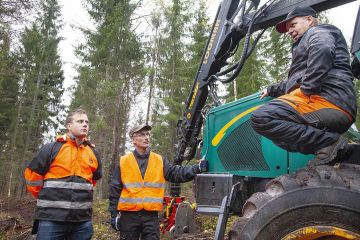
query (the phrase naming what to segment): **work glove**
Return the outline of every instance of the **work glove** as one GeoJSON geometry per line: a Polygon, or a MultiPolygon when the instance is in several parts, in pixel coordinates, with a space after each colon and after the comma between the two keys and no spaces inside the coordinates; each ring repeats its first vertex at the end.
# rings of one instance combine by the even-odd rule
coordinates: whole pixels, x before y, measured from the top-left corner
{"type": "Polygon", "coordinates": [[[208,170],[208,161],[203,158],[204,159],[201,159],[198,166],[199,166],[200,173],[201,172],[207,172],[208,170]]]}
{"type": "Polygon", "coordinates": [[[111,225],[116,231],[120,231],[119,227],[120,225],[120,218],[121,214],[119,212],[116,216],[112,215],[111,220],[111,225]]]}

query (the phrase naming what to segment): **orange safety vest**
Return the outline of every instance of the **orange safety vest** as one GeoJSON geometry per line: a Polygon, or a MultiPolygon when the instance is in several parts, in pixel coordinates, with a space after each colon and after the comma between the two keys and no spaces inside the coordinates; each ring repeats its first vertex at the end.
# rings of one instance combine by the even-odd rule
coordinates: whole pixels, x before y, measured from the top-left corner
{"type": "Polygon", "coordinates": [[[160,211],[162,210],[165,187],[165,180],[163,172],[163,161],[161,156],[156,153],[150,152],[148,163],[144,178],[142,177],[139,166],[133,153],[130,153],[120,158],[120,168],[121,178],[123,185],[118,204],[117,209],[123,211],[138,211],[142,210],[153,211],[160,211]]]}

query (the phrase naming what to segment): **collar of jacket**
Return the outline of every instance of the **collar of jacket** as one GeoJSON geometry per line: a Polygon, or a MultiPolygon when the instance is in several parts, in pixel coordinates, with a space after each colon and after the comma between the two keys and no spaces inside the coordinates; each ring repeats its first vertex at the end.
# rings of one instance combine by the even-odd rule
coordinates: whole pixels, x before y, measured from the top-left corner
{"type": "Polygon", "coordinates": [[[144,158],[148,158],[150,154],[151,150],[151,149],[149,146],[143,154],[140,154],[135,148],[133,152],[136,157],[144,158]]]}
{"type": "MultiPolygon", "coordinates": [[[[72,141],[70,142],[76,143],[75,137],[70,135],[71,134],[66,134],[58,136],[57,135],[56,141],[61,142],[72,141]]],[[[86,138],[80,143],[79,147],[81,144],[85,146],[89,145],[90,147],[95,148],[95,145],[90,142],[91,141],[86,138]]]]}

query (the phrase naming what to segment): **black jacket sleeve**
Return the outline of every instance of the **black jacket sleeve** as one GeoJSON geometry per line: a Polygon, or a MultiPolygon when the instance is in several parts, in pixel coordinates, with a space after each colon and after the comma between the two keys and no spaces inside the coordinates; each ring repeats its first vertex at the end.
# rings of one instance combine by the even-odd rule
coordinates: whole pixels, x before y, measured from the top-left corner
{"type": "Polygon", "coordinates": [[[284,95],[286,92],[286,83],[287,79],[285,79],[276,84],[272,85],[267,88],[267,93],[268,91],[269,96],[277,98],[275,97],[278,97],[284,95]]]}
{"type": "Polygon", "coordinates": [[[165,180],[171,182],[176,183],[180,183],[189,181],[193,180],[197,173],[201,173],[198,165],[196,164],[192,166],[183,166],[170,164],[168,160],[164,159],[164,174],[165,180]]]}
{"type": "Polygon", "coordinates": [[[96,149],[92,148],[91,148],[93,152],[96,157],[98,162],[98,166],[97,170],[93,173],[93,180],[99,180],[102,176],[102,163],[101,158],[99,153],[96,149]]]}
{"type": "Polygon", "coordinates": [[[38,153],[32,160],[28,165],[28,168],[40,175],[45,175],[49,169],[50,166],[53,159],[57,154],[62,146],[62,143],[58,142],[53,142],[46,144],[42,147],[38,153]]]}
{"type": "Polygon", "coordinates": [[[117,207],[120,195],[121,192],[123,187],[121,179],[120,168],[121,167],[117,164],[112,174],[111,180],[110,180],[109,199],[109,210],[111,214],[112,217],[116,216],[118,211],[117,212],[117,207]]]}

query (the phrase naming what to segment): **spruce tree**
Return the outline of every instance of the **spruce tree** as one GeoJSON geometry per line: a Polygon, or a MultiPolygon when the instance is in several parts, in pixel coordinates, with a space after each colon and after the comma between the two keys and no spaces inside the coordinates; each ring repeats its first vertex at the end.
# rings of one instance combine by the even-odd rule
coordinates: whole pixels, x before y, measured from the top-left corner
{"type": "Polygon", "coordinates": [[[154,120],[153,138],[154,148],[166,157],[172,160],[176,138],[176,128],[178,119],[183,110],[183,102],[185,101],[191,85],[194,79],[186,75],[187,71],[186,58],[187,60],[187,50],[186,39],[189,35],[188,29],[190,21],[190,1],[171,0],[169,5],[164,7],[164,24],[161,29],[160,50],[159,59],[160,63],[159,78],[157,85],[159,92],[157,99],[154,120]]]}
{"type": "MultiPolygon", "coordinates": [[[[85,3],[91,19],[94,23],[94,29],[82,29],[87,41],[77,49],[77,54],[81,58],[83,63],[79,68],[79,75],[73,100],[71,104],[71,108],[82,106],[89,112],[91,135],[103,156],[104,172],[109,172],[111,175],[112,170],[118,162],[119,156],[124,154],[126,148],[127,132],[128,124],[130,120],[130,111],[134,103],[135,96],[137,96],[143,85],[143,56],[139,36],[133,31],[137,23],[132,20],[138,5],[126,0],[87,0],[85,3]]],[[[107,193],[105,187],[97,192],[100,198],[107,193]]],[[[100,181],[100,186],[107,183],[107,177],[100,181]]],[[[105,173],[104,176],[110,176],[105,173]]]]}
{"type": "MultiPolygon", "coordinates": [[[[0,152],[3,154],[0,154],[0,185],[7,186],[9,178],[9,164],[12,164],[10,160],[12,156],[9,150],[13,145],[13,133],[14,125],[17,121],[16,107],[18,96],[18,92],[19,84],[18,86],[19,75],[17,71],[17,62],[15,57],[10,51],[11,42],[9,34],[9,31],[0,31],[0,110],[0,152]]],[[[7,195],[9,189],[5,189],[8,191],[2,191],[0,195],[7,195]]]]}
{"type": "MultiPolygon", "coordinates": [[[[225,97],[225,100],[230,102],[249,95],[259,91],[259,90],[266,80],[265,73],[265,64],[261,57],[260,53],[259,46],[257,46],[250,56],[247,59],[240,73],[232,83],[227,86],[228,93],[225,97]]],[[[239,45],[239,50],[234,56],[235,61],[239,61],[243,52],[243,41],[241,41],[239,45]]]]}
{"type": "Polygon", "coordinates": [[[263,60],[264,60],[267,71],[267,82],[264,84],[271,84],[282,80],[287,78],[287,72],[291,62],[291,46],[292,42],[289,36],[282,34],[278,33],[273,26],[268,33],[266,39],[259,44],[262,51],[263,60]]]}
{"type": "Polygon", "coordinates": [[[20,85],[20,96],[18,100],[19,124],[12,130],[17,133],[14,137],[17,143],[21,145],[22,150],[18,159],[20,168],[16,168],[18,179],[16,193],[24,194],[24,187],[22,179],[22,173],[25,168],[26,164],[38,150],[44,139],[44,134],[51,133],[54,135],[60,121],[59,114],[64,109],[61,100],[63,92],[63,76],[62,65],[58,51],[58,45],[61,40],[59,36],[59,31],[61,28],[61,19],[60,8],[56,0],[42,0],[39,4],[37,16],[35,20],[30,28],[26,28],[21,38],[21,45],[17,53],[21,63],[20,70],[21,74],[20,85]]]}
{"type": "Polygon", "coordinates": [[[16,63],[14,56],[10,53],[10,39],[9,32],[5,30],[3,31],[0,30],[0,110],[0,152],[3,152],[3,150],[6,146],[10,137],[10,132],[9,132],[12,123],[15,119],[15,109],[18,90],[16,63]]]}

